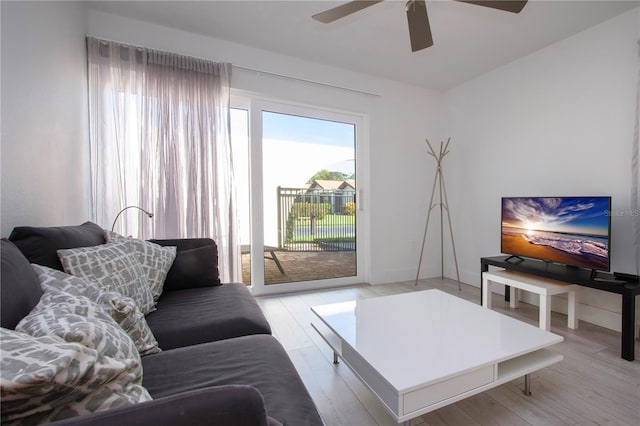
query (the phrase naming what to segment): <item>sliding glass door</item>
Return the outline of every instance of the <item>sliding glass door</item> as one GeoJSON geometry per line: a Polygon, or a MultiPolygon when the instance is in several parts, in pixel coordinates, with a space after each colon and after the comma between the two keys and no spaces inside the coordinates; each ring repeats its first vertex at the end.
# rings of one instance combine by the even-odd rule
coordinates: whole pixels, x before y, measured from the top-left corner
{"type": "Polygon", "coordinates": [[[250,284],[257,294],[310,289],[363,282],[362,266],[363,258],[357,251],[361,245],[363,210],[358,204],[361,191],[358,175],[358,140],[361,133],[362,117],[305,107],[245,100],[232,114],[232,123],[242,245],[243,283],[250,284]]]}

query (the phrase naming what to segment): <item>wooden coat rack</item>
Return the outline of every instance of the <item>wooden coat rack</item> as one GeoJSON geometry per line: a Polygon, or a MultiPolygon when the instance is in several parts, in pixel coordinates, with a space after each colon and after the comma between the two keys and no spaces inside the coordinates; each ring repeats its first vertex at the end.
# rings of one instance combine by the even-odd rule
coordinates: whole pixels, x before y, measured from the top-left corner
{"type": "Polygon", "coordinates": [[[442,166],[442,161],[449,152],[448,147],[451,139],[449,137],[446,143],[441,142],[439,153],[436,153],[429,141],[426,140],[429,150],[428,154],[432,156],[436,161],[436,169],[429,204],[420,255],[415,283],[416,287],[418,282],[427,234],[431,213],[435,207],[439,207],[440,211],[440,237],[441,259],[441,279],[444,279],[444,228],[443,224],[444,216],[444,212],[446,212],[454,260],[459,291],[461,291],[459,272],[451,220],[442,166]],[[436,185],[438,186],[439,202],[435,204],[433,202],[436,190],[436,185]]]}

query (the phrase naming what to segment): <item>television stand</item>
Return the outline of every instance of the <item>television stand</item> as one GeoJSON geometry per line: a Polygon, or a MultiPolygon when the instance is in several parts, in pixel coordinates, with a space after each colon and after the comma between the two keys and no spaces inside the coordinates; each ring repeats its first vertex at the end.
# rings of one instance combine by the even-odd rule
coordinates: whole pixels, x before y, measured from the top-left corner
{"type": "Polygon", "coordinates": [[[628,281],[633,280],[630,275],[626,275],[626,279],[617,278],[616,274],[611,274],[595,271],[597,270],[591,270],[591,278],[596,281],[614,283],[620,284],[624,284],[628,281]]]}
{"type": "MultiPolygon", "coordinates": [[[[520,262],[512,262],[507,260],[508,256],[498,256],[494,257],[481,257],[481,274],[488,271],[490,266],[507,269],[587,287],[622,295],[622,305],[621,326],[622,331],[621,342],[621,358],[630,361],[634,361],[635,321],[635,297],[640,294],[640,282],[631,275],[614,274],[615,281],[598,279],[592,275],[590,270],[575,268],[569,268],[565,266],[531,259],[524,259],[520,262]]],[[[509,301],[509,287],[505,292],[505,300],[509,301]]],[[[480,283],[482,295],[482,277],[480,283]]]]}

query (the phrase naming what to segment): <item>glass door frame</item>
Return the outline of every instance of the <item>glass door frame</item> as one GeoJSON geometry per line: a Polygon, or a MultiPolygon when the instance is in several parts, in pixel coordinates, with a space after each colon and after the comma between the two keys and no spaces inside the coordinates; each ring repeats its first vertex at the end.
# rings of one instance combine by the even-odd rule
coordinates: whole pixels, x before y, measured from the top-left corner
{"type": "Polygon", "coordinates": [[[232,93],[231,108],[247,109],[249,122],[249,148],[250,222],[251,291],[255,295],[263,295],[314,290],[367,283],[369,278],[369,261],[370,257],[369,242],[366,231],[369,225],[368,200],[365,195],[369,184],[368,135],[368,119],[367,115],[284,101],[260,98],[252,95],[232,93]],[[355,128],[356,194],[356,275],[349,277],[271,284],[265,285],[264,272],[264,225],[262,128],[262,111],[266,111],[354,124],[355,128]]]}

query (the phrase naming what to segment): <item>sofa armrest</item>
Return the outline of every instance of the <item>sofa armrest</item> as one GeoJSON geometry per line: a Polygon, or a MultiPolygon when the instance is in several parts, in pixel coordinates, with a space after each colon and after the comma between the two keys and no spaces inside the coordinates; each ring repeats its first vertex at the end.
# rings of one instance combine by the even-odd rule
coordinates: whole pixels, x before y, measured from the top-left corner
{"type": "Polygon", "coordinates": [[[163,291],[178,290],[183,289],[215,286],[221,284],[218,268],[218,256],[216,243],[212,239],[206,238],[188,238],[184,239],[150,240],[152,242],[164,246],[177,246],[176,257],[166,277],[163,291]]]}
{"type": "Polygon", "coordinates": [[[143,425],[166,426],[184,425],[197,426],[270,426],[281,425],[277,420],[267,417],[262,396],[254,387],[242,385],[228,385],[201,389],[161,398],[131,406],[108,410],[92,414],[66,419],[51,424],[58,426],[86,425],[97,426],[110,426],[114,425],[123,426],[143,425]]]}

